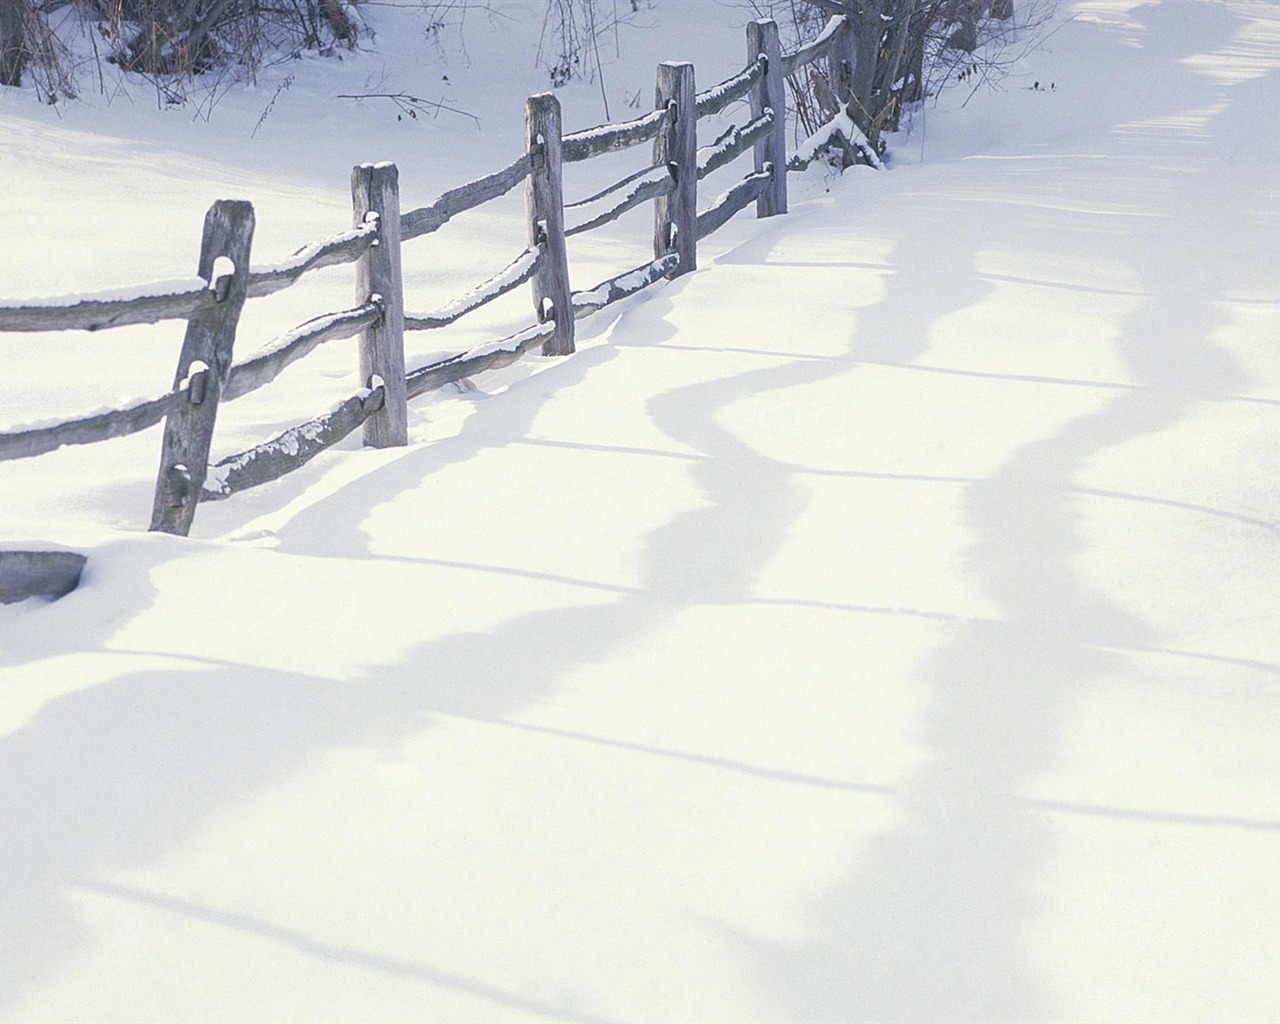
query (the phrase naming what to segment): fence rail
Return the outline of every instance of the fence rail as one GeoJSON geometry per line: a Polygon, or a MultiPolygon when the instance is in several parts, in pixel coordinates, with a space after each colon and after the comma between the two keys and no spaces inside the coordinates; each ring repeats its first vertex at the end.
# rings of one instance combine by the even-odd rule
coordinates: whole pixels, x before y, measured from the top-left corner
{"type": "Polygon", "coordinates": [[[791,54],[781,53],[776,23],[766,19],[748,25],[746,67],[711,88],[696,93],[692,64],[659,64],[655,110],[631,121],[561,135],[559,105],[548,93],[527,100],[525,152],[504,168],[445,192],[427,206],[400,213],[398,169],[392,164],[360,165],[352,173],[354,228],[304,246],[288,259],[269,266],[249,266],[254,214],[249,203],[220,201],[207,214],[197,276],[60,300],[0,303],[0,331],[88,330],[181,319],[188,325],[172,389],[164,395],[88,416],[0,432],[0,461],[41,455],[64,445],[94,443],[166,423],[151,528],[186,535],[198,505],[277,479],[362,427],[366,443],[380,447],[407,443],[405,402],[431,390],[516,361],[534,350],[558,356],[574,351],[574,322],[663,280],[691,272],[697,265],[697,244],[754,201],[759,217],[786,212],[786,170],[807,166],[828,145],[865,146],[849,119],[835,118],[787,161],[783,80],[806,65],[826,59],[831,82],[847,81],[853,43],[845,17],[832,17],[820,35],[791,54]],[[529,244],[510,264],[445,307],[426,313],[406,313],[399,262],[402,244],[438,230],[454,217],[502,196],[524,184],[529,244]],[[359,336],[363,388],[326,413],[210,466],[207,460],[219,404],[256,391],[329,340],[359,336]],[[356,305],[323,313],[288,331],[250,359],[235,363],[231,357],[242,303],[288,289],[310,271],[343,264],[356,264],[356,305]],[[525,283],[532,286],[536,324],[508,338],[405,372],[403,332],[444,328],[525,283]],[[654,259],[581,291],[571,290],[565,238],[589,232],[650,201],[655,205],[654,259]],[[647,144],[653,143],[650,164],[586,198],[564,202],[562,166],[647,144]],[[698,182],[751,152],[754,168],[699,212],[698,182]],[[751,117],[698,149],[696,124],[746,99],[751,117]]]}

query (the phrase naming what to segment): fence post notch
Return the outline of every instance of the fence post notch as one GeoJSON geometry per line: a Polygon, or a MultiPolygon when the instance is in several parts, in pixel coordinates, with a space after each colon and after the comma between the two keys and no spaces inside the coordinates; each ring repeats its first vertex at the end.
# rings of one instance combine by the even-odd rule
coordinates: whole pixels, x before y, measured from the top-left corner
{"type": "Polygon", "coordinates": [[[766,58],[765,73],[749,94],[752,120],[762,116],[766,108],[773,110],[774,128],[754,147],[754,165],[757,172],[771,165],[773,173],[770,185],[757,199],[757,216],[762,218],[787,213],[786,148],[786,104],[781,45],[777,23],[772,19],[761,19],[747,24],[747,56],[749,64],[762,55],[766,58]]]}
{"type": "Polygon", "coordinates": [[[400,206],[397,168],[393,163],[359,164],[352,171],[354,227],[362,227],[371,213],[378,217],[378,237],[356,263],[356,302],[363,305],[377,295],[381,298],[382,317],[362,333],[359,351],[361,381],[364,387],[373,387],[375,377],[381,380],[385,396],[382,409],[365,420],[362,431],[364,445],[380,448],[408,445],[404,346],[404,305],[401,254],[400,206]]]}
{"type": "Polygon", "coordinates": [[[545,93],[527,98],[525,108],[526,151],[532,160],[532,172],[526,180],[525,196],[530,248],[544,245],[544,253],[531,284],[538,323],[554,321],[556,330],[542,345],[542,355],[567,355],[574,352],[574,314],[569,278],[564,218],[562,166],[562,126],[560,106],[553,94],[545,93]]]}
{"type": "Polygon", "coordinates": [[[206,213],[197,273],[206,281],[219,301],[189,318],[175,376],[174,389],[185,388],[189,398],[166,417],[150,530],[186,536],[191,527],[206,474],[219,400],[231,370],[236,326],[247,295],[251,246],[255,223],[253,207],[249,202],[218,200],[206,213]],[[214,277],[220,260],[231,260],[231,274],[214,277]]]}
{"type": "Polygon", "coordinates": [[[654,247],[655,259],[674,251],[680,256],[680,263],[667,276],[672,278],[696,269],[697,213],[697,119],[694,65],[686,62],[663,62],[657,68],[656,109],[670,109],[670,115],[654,142],[654,165],[666,164],[674,168],[676,184],[674,191],[655,199],[655,228],[654,247]]]}

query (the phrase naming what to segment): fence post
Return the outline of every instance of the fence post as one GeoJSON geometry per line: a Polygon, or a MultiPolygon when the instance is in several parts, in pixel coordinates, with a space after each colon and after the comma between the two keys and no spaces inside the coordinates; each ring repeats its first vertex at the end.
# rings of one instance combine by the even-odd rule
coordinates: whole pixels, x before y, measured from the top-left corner
{"type": "Polygon", "coordinates": [[[544,93],[528,98],[525,107],[526,150],[532,159],[532,172],[526,182],[525,197],[530,247],[545,245],[545,252],[531,284],[538,322],[555,321],[555,332],[543,342],[542,355],[567,355],[574,352],[574,316],[570,286],[564,225],[562,182],[562,134],[560,104],[552,94],[544,93]]]}
{"type": "Polygon", "coordinates": [[[766,108],[773,109],[775,120],[772,130],[756,144],[754,151],[755,170],[760,171],[771,165],[774,174],[770,184],[757,200],[757,217],[765,217],[787,213],[786,150],[786,103],[779,34],[776,22],[771,19],[761,19],[747,24],[747,60],[752,63],[762,54],[766,59],[765,73],[750,94],[752,119],[760,117],[766,108]]]}
{"type": "Polygon", "coordinates": [[[205,218],[197,272],[214,292],[216,303],[189,318],[174,381],[175,389],[185,386],[188,399],[166,417],[150,530],[186,536],[191,528],[205,478],[219,401],[231,368],[236,327],[247,293],[250,252],[256,217],[249,202],[222,200],[213,203],[205,218]],[[229,274],[218,263],[230,260],[229,274]]]}
{"type": "Polygon", "coordinates": [[[379,236],[356,263],[356,303],[363,304],[376,295],[381,297],[382,317],[362,333],[359,349],[360,371],[363,386],[370,387],[375,376],[382,380],[385,398],[382,408],[363,423],[362,433],[364,445],[380,448],[407,445],[407,408],[404,355],[404,303],[401,264],[400,208],[397,167],[391,163],[356,165],[352,172],[352,194],[355,227],[363,226],[370,214],[377,214],[379,236]]]}
{"type": "Polygon", "coordinates": [[[655,227],[654,250],[656,258],[675,250],[681,261],[667,276],[672,278],[696,269],[697,213],[697,120],[694,64],[685,62],[663,62],[657,68],[656,109],[670,109],[670,114],[654,143],[654,165],[666,164],[673,169],[676,185],[674,191],[655,200],[655,227]]]}

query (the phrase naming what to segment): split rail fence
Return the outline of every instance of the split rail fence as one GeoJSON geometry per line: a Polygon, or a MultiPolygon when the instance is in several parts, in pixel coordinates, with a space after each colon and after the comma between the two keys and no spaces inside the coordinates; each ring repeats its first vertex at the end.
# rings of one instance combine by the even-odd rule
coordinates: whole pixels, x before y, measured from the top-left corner
{"type": "Polygon", "coordinates": [[[0,331],[90,330],[182,318],[187,326],[172,390],[159,397],[95,415],[0,434],[0,461],[39,455],[66,445],[97,442],[143,430],[164,420],[162,452],[149,528],[186,536],[200,501],[220,500],[294,470],[359,427],[368,446],[383,447],[407,444],[407,400],[485,370],[506,366],[538,347],[544,356],[573,353],[575,321],[651,285],[696,269],[697,243],[753,202],[760,218],[787,212],[786,170],[802,169],[828,144],[866,146],[847,119],[836,118],[787,162],[784,79],[811,61],[827,60],[832,83],[850,81],[855,42],[844,17],[834,17],[818,37],[793,53],[782,54],[776,23],[765,19],[747,25],[748,64],[738,73],[702,93],[696,92],[693,64],[668,62],[658,66],[656,109],[638,119],[562,135],[559,103],[550,93],[529,98],[525,110],[525,151],[506,168],[444,193],[428,206],[401,213],[396,165],[368,163],[352,169],[354,229],[305,247],[284,263],[255,269],[249,264],[255,212],[248,201],[216,201],[205,217],[196,280],[91,296],[64,303],[0,303],[0,331]],[[401,271],[401,245],[439,229],[454,217],[504,195],[523,182],[529,245],[503,270],[445,308],[429,314],[406,313],[401,271]],[[331,411],[213,465],[208,462],[219,403],[244,396],[268,383],[326,341],[359,335],[360,374],[365,386],[331,411]],[[315,269],[354,262],[356,306],[315,317],[283,335],[260,354],[239,362],[232,359],[238,321],[245,301],[284,290],[315,269]],[[404,332],[444,327],[526,282],[532,285],[536,324],[501,341],[405,372],[404,332]],[[600,227],[646,201],[655,204],[654,259],[583,291],[571,290],[565,238],[600,227]],[[653,164],[584,200],[564,203],[562,166],[652,142],[653,164]],[[698,181],[751,151],[754,169],[699,213],[698,181]],[[746,98],[751,118],[699,149],[696,124],[746,98]]]}

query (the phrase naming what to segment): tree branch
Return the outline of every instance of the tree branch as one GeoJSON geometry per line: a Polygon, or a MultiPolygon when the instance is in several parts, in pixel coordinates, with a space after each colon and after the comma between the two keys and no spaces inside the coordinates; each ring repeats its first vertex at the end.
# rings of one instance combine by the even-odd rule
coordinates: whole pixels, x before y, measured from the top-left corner
{"type": "Polygon", "coordinates": [[[853,3],[839,0],[804,0],[802,1],[831,14],[840,15],[847,15],[852,18],[856,15],[853,3]]]}

